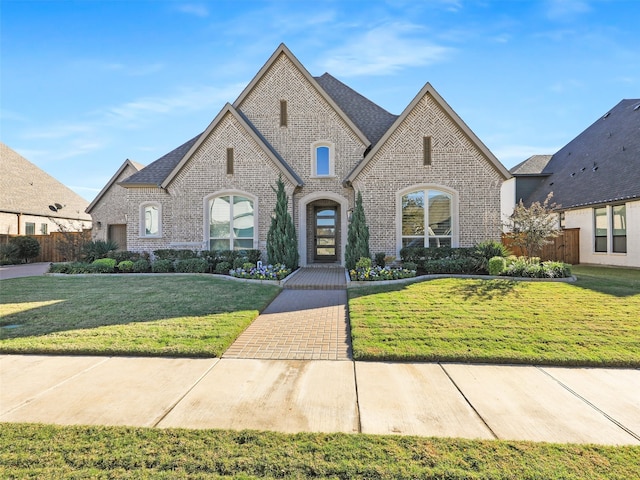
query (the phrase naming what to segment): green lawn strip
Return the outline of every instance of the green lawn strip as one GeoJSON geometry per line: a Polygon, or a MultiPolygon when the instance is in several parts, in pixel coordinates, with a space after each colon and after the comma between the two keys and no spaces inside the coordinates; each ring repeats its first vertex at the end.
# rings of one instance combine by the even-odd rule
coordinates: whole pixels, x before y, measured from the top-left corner
{"type": "Polygon", "coordinates": [[[284,434],[269,432],[133,428],[129,427],[104,427],[62,426],[0,423],[0,478],[97,479],[122,478],[202,479],[207,478],[349,479],[354,478],[379,479],[542,479],[629,479],[638,477],[640,461],[640,447],[628,446],[622,447],[522,442],[489,441],[347,434],[284,434]]]}
{"type": "Polygon", "coordinates": [[[599,275],[600,269],[586,268],[584,274],[577,268],[578,281],[574,283],[522,282],[509,280],[441,279],[402,285],[374,286],[349,290],[349,305],[354,357],[359,360],[448,361],[566,365],[640,367],[640,270],[626,270],[618,276],[614,269],[605,269],[607,273],[599,275]]]}
{"type": "Polygon", "coordinates": [[[3,280],[0,292],[0,333],[0,353],[34,353],[179,356],[220,356],[280,290],[276,286],[226,281],[207,275],[150,275],[146,276],[83,276],[55,277],[47,276],[3,280]]]}

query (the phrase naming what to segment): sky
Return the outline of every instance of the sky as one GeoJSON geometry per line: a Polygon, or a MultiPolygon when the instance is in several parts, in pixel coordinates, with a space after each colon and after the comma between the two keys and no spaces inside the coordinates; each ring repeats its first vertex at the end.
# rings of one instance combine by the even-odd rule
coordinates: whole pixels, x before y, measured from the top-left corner
{"type": "Polygon", "coordinates": [[[640,1],[634,0],[312,0],[110,0],[0,0],[0,140],[90,202],[127,158],[146,165],[203,131],[227,102],[232,103],[283,41],[314,77],[328,72],[391,113],[400,114],[428,81],[508,169],[534,154],[553,154],[624,98],[640,98],[640,1]]]}

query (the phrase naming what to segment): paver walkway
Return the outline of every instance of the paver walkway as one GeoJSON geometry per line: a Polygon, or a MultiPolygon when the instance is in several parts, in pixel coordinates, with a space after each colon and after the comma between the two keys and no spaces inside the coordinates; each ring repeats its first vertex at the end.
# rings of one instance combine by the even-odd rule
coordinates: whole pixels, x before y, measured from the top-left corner
{"type": "Polygon", "coordinates": [[[325,267],[323,268],[302,268],[285,284],[285,288],[276,298],[239,337],[222,357],[226,358],[297,360],[351,360],[351,349],[348,319],[345,269],[325,267]]]}

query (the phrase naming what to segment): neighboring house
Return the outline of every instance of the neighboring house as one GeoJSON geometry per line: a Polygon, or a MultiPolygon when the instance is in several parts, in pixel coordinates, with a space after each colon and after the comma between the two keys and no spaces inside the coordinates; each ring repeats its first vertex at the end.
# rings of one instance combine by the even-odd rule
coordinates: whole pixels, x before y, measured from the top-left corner
{"type": "Polygon", "coordinates": [[[372,253],[382,252],[397,257],[401,248],[408,245],[468,247],[485,239],[500,239],[500,185],[511,175],[428,82],[399,116],[389,113],[328,74],[313,78],[285,45],[281,44],[233,104],[226,104],[205,131],[124,180],[123,168],[88,208],[95,222],[107,230],[112,223],[121,224],[123,216],[111,220],[107,213],[126,202],[126,249],[149,252],[165,248],[212,249],[261,249],[266,257],[266,239],[276,201],[275,184],[282,177],[289,200],[289,208],[297,231],[301,265],[326,262],[343,264],[349,219],[358,190],[362,194],[372,253]]]}
{"type": "Polygon", "coordinates": [[[128,205],[126,191],[119,183],[141,170],[145,166],[127,159],[121,166],[86,209],[87,213],[99,220],[95,221],[92,230],[92,240],[114,241],[118,246],[120,250],[126,250],[127,242],[128,205]]]}
{"type": "Polygon", "coordinates": [[[40,169],[3,143],[0,142],[0,209],[0,234],[21,235],[42,235],[57,231],[61,228],[71,231],[80,231],[91,228],[91,216],[84,212],[89,203],[70,189],[40,169]]]}
{"type": "Polygon", "coordinates": [[[580,228],[580,263],[586,263],[640,267],[640,99],[630,99],[622,101],[551,157],[544,155],[533,157],[510,170],[515,179],[505,183],[505,190],[513,193],[515,184],[515,201],[523,199],[524,203],[543,202],[549,193],[553,192],[552,201],[559,205],[560,223],[563,228],[580,228]]]}

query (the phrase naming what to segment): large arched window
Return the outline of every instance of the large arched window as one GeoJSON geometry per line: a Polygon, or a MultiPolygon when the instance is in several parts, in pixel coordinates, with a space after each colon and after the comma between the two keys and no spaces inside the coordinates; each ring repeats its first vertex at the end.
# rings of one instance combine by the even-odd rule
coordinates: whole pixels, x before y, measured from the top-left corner
{"type": "Polygon", "coordinates": [[[401,229],[402,247],[448,247],[455,246],[453,240],[453,230],[454,224],[453,211],[453,195],[436,189],[424,188],[404,194],[401,198],[401,214],[402,220],[401,229]]]}
{"type": "Polygon", "coordinates": [[[254,226],[255,216],[253,200],[240,195],[225,195],[210,199],[208,204],[209,214],[209,250],[241,250],[254,248],[254,226]]]}

